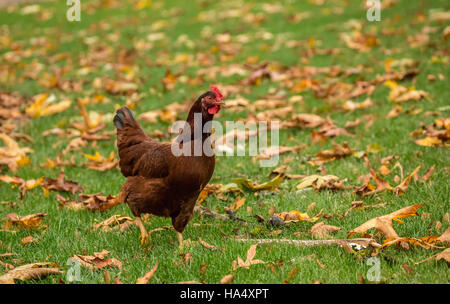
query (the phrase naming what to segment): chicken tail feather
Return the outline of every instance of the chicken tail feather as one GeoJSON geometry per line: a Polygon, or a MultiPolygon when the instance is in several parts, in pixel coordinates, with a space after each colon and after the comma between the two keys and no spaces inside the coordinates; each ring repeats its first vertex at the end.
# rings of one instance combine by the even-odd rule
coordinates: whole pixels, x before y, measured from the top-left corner
{"type": "Polygon", "coordinates": [[[116,114],[113,119],[113,123],[117,129],[123,129],[125,126],[125,124],[132,125],[130,126],[135,127],[136,120],[131,110],[130,110],[126,107],[120,108],[122,109],[117,110],[116,114]],[[127,113],[124,112],[125,109],[127,113]]]}

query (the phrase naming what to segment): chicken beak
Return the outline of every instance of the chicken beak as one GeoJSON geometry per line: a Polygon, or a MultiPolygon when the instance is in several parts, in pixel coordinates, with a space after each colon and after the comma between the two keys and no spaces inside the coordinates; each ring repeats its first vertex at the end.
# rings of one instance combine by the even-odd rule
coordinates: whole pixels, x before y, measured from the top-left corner
{"type": "Polygon", "coordinates": [[[218,105],[225,106],[225,102],[222,100],[220,100],[215,103],[218,105]]]}

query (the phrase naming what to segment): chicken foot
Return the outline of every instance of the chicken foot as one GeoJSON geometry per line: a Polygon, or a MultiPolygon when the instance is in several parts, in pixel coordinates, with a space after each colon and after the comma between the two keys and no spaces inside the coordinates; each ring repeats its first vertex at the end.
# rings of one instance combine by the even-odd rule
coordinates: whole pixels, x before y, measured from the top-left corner
{"type": "Polygon", "coordinates": [[[139,227],[141,233],[140,238],[141,242],[141,246],[143,246],[149,243],[149,235],[143,223],[141,218],[139,216],[135,218],[136,225],[139,227]]]}

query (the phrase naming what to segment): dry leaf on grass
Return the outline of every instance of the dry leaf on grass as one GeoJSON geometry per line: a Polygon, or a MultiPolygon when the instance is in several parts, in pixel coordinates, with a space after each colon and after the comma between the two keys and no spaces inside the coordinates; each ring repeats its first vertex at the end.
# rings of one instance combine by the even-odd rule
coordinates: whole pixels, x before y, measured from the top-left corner
{"type": "Polygon", "coordinates": [[[27,236],[29,237],[22,238],[21,241],[22,245],[24,245],[32,243],[37,241],[39,240],[35,238],[32,236],[27,236]]]}
{"type": "Polygon", "coordinates": [[[93,230],[100,230],[104,232],[110,232],[108,231],[118,230],[123,231],[128,227],[131,225],[135,224],[135,221],[131,218],[127,216],[123,215],[114,215],[109,218],[93,226],[93,230]]]}
{"type": "Polygon", "coordinates": [[[259,244],[253,244],[255,245],[251,245],[247,253],[246,261],[245,262],[238,256],[237,260],[234,260],[232,266],[234,271],[235,270],[239,268],[244,268],[248,269],[251,265],[261,264],[265,264],[266,262],[256,259],[255,261],[254,258],[256,254],[256,249],[258,245],[259,244]]]}
{"type": "Polygon", "coordinates": [[[29,158],[25,155],[34,151],[30,148],[21,148],[16,141],[6,134],[4,133],[0,133],[0,138],[4,143],[6,147],[0,147],[0,165],[7,165],[10,170],[14,172],[20,167],[29,164],[29,158]]]}
{"type": "Polygon", "coordinates": [[[317,221],[320,217],[322,211],[315,215],[316,216],[310,217],[307,213],[303,213],[296,210],[292,210],[288,212],[274,213],[274,216],[279,218],[284,221],[285,224],[290,223],[294,223],[300,221],[304,221],[313,222],[317,221]]]}
{"type": "Polygon", "coordinates": [[[43,219],[47,214],[48,213],[38,213],[25,216],[20,216],[14,213],[13,213],[6,215],[5,229],[9,230],[14,227],[16,227],[31,230],[37,229],[41,229],[46,227],[47,226],[41,224],[43,219]]]}
{"type": "Polygon", "coordinates": [[[40,263],[34,263],[20,266],[15,268],[0,276],[0,284],[15,284],[14,280],[16,279],[24,281],[29,280],[36,280],[41,279],[49,275],[56,274],[62,274],[62,271],[60,271],[58,265],[55,263],[45,262],[40,263]]]}
{"type": "Polygon", "coordinates": [[[344,186],[344,181],[340,181],[338,177],[333,175],[327,175],[323,176],[319,175],[309,175],[311,176],[304,177],[299,183],[296,188],[299,190],[302,190],[310,187],[317,190],[325,189],[336,190],[340,190],[348,188],[344,186]]]}
{"type": "Polygon", "coordinates": [[[43,181],[43,177],[39,178],[40,179],[23,180],[23,179],[16,176],[12,177],[5,175],[2,176],[0,176],[0,181],[20,186],[21,192],[20,199],[24,199],[27,190],[30,190],[35,188],[39,186],[43,181]]]}
{"type": "Polygon", "coordinates": [[[399,238],[392,225],[392,220],[402,223],[404,223],[399,219],[418,215],[416,210],[424,204],[419,204],[406,207],[386,215],[374,218],[366,222],[360,226],[352,230],[348,234],[348,238],[356,234],[360,234],[364,236],[366,233],[366,231],[372,228],[375,228],[383,233],[387,241],[390,240],[399,238]]]}
{"type": "Polygon", "coordinates": [[[25,109],[26,114],[34,118],[43,116],[47,116],[66,111],[71,105],[71,100],[64,100],[58,103],[54,103],[55,99],[54,95],[50,95],[50,96],[46,93],[43,94],[40,94],[34,97],[34,103],[25,109]]]}
{"type": "Polygon", "coordinates": [[[58,176],[56,180],[51,178],[49,178],[45,177],[43,182],[42,187],[48,190],[52,190],[56,191],[67,192],[74,194],[77,192],[81,192],[83,188],[83,187],[78,184],[77,182],[65,179],[64,171],[62,171],[58,176]]]}
{"type": "Polygon", "coordinates": [[[92,271],[96,269],[101,269],[105,267],[117,267],[120,269],[122,268],[122,264],[118,259],[112,258],[105,259],[105,258],[109,253],[109,251],[103,249],[102,251],[98,252],[94,252],[94,256],[88,256],[78,255],[76,254],[71,257],[72,261],[77,261],[83,266],[91,270],[92,271]]]}
{"type": "Polygon", "coordinates": [[[450,248],[447,248],[441,252],[430,257],[422,261],[414,263],[417,265],[432,259],[434,258],[435,259],[438,261],[442,259],[443,260],[444,260],[448,263],[450,263],[450,248]]]}
{"type": "Polygon", "coordinates": [[[336,160],[345,157],[349,156],[353,154],[354,150],[350,148],[347,142],[344,142],[342,146],[336,143],[333,143],[333,149],[329,150],[326,150],[322,151],[315,155],[314,159],[310,161],[308,161],[308,163],[314,166],[322,165],[322,164],[327,162],[336,160]]]}
{"type": "Polygon", "coordinates": [[[157,269],[158,265],[158,263],[156,263],[153,268],[142,277],[139,277],[136,282],[136,284],[146,284],[150,281],[157,269]]]}
{"type": "Polygon", "coordinates": [[[328,225],[324,224],[324,222],[319,222],[312,227],[310,231],[312,235],[313,236],[319,238],[329,238],[329,233],[333,233],[341,230],[341,228],[336,226],[328,225]]]}
{"type": "Polygon", "coordinates": [[[230,274],[229,275],[225,275],[220,281],[220,284],[227,284],[231,283],[234,279],[234,276],[230,274]]]}
{"type": "Polygon", "coordinates": [[[77,201],[69,198],[67,199],[60,195],[57,195],[56,197],[59,203],[58,209],[64,208],[74,210],[86,210],[103,212],[108,210],[120,203],[117,198],[111,195],[105,196],[99,195],[102,193],[97,193],[95,194],[80,194],[77,201]]]}
{"type": "Polygon", "coordinates": [[[244,204],[246,200],[246,198],[240,198],[238,197],[234,203],[229,206],[229,207],[231,210],[236,211],[241,208],[244,204]]]}
{"type": "Polygon", "coordinates": [[[216,246],[212,245],[209,244],[204,241],[200,238],[199,239],[199,243],[205,247],[209,249],[216,250],[217,248],[216,246]]]}
{"type": "Polygon", "coordinates": [[[114,158],[114,151],[112,151],[109,156],[110,157],[106,158],[101,155],[97,151],[95,155],[84,154],[82,155],[90,160],[90,161],[85,163],[84,165],[94,170],[100,171],[104,171],[115,168],[118,164],[118,160],[114,158]]]}
{"type": "Polygon", "coordinates": [[[280,185],[284,178],[284,177],[280,175],[267,182],[262,184],[258,184],[248,179],[244,178],[236,178],[232,179],[232,182],[236,184],[241,190],[255,192],[253,191],[270,190],[274,190],[280,185]]]}
{"type": "Polygon", "coordinates": [[[450,244],[450,226],[441,236],[437,238],[437,241],[442,242],[446,242],[450,244]]]}

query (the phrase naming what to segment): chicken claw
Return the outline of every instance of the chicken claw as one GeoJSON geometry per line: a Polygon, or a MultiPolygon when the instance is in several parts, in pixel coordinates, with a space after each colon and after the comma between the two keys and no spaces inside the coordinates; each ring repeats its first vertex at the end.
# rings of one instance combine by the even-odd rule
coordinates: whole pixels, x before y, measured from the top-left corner
{"type": "Polygon", "coordinates": [[[144,246],[148,244],[149,242],[149,237],[148,233],[142,234],[141,232],[140,238],[141,242],[141,246],[144,246]]]}
{"type": "Polygon", "coordinates": [[[140,217],[136,217],[135,221],[137,226],[139,227],[141,233],[140,238],[141,242],[141,246],[143,246],[149,243],[149,235],[147,231],[146,230],[141,218],[140,217]]]}

